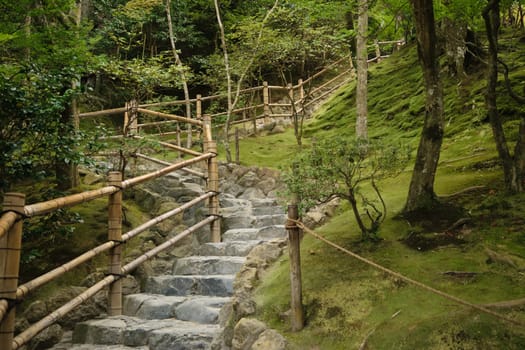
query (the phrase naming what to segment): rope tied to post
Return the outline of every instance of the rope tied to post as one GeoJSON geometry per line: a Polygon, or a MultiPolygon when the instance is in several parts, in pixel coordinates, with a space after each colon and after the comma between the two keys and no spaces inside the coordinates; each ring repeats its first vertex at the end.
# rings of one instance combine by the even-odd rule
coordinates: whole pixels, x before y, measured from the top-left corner
{"type": "Polygon", "coordinates": [[[497,318],[513,324],[520,327],[525,328],[525,324],[521,321],[513,319],[482,306],[474,304],[424,284],[399,273],[382,266],[349,250],[338,245],[321,236],[306,226],[299,220],[288,218],[289,222],[294,222],[299,228],[321,241],[342,252],[353,257],[358,260],[379,270],[402,280],[408,283],[452,301],[459,304],[469,307],[476,310],[493,316],[497,318]]]}

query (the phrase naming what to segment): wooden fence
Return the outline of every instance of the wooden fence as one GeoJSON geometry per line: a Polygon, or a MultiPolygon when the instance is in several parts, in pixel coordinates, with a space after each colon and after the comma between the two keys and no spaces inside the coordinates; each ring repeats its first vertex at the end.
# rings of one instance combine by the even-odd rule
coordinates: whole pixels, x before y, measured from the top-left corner
{"type": "MultiPolygon", "coordinates": [[[[212,241],[220,242],[220,222],[219,217],[217,147],[212,137],[210,117],[203,120],[188,119],[163,113],[155,113],[157,117],[173,119],[181,123],[187,123],[199,129],[202,135],[204,152],[199,152],[181,147],[176,147],[177,151],[190,155],[192,158],[171,164],[142,154],[136,154],[142,158],[166,166],[159,170],[124,180],[120,172],[110,172],[107,183],[105,187],[34,204],[26,205],[24,193],[6,193],[0,218],[0,349],[4,350],[19,349],[41,331],[53,324],[69,312],[103,289],[109,288],[107,309],[109,315],[120,315],[122,311],[122,291],[121,280],[141,264],[175,245],[178,241],[205,226],[210,225],[212,241]],[[107,242],[93,248],[61,266],[50,271],[22,285],[18,285],[21,249],[23,249],[22,234],[24,220],[46,214],[60,209],[85,203],[101,197],[108,197],[108,205],[107,242]],[[207,192],[176,208],[160,215],[123,234],[122,229],[122,197],[125,190],[146,182],[166,175],[174,171],[185,170],[207,179],[207,192]],[[15,336],[15,315],[18,304],[30,293],[38,288],[98,256],[103,253],[109,253],[108,275],[59,308],[15,336]],[[196,205],[207,201],[209,215],[203,220],[184,230],[174,237],[164,242],[124,265],[122,248],[125,243],[155,225],[196,205]],[[205,162],[207,174],[187,168],[192,165],[205,162]]],[[[153,113],[131,105],[123,109],[109,110],[83,114],[83,117],[117,114],[125,114],[124,129],[132,131],[128,134],[135,138],[133,131],[137,126],[136,112],[153,113]]]]}
{"type": "MultiPolygon", "coordinates": [[[[198,95],[194,98],[189,100],[181,100],[144,104],[139,105],[131,101],[126,107],[110,110],[111,113],[123,113],[132,109],[135,113],[142,113],[150,116],[167,117],[169,121],[158,121],[139,123],[134,124],[131,128],[131,132],[139,133],[144,130],[169,125],[177,124],[180,117],[168,117],[161,112],[155,112],[156,109],[169,108],[179,108],[189,104],[192,115],[188,117],[199,120],[205,115],[209,115],[212,119],[212,124],[218,138],[227,136],[221,134],[226,116],[230,113],[230,126],[239,126],[255,134],[263,125],[276,120],[288,118],[292,121],[307,110],[324,99],[332,93],[355,78],[355,71],[351,57],[347,56],[321,69],[306,79],[299,79],[296,85],[289,83],[284,86],[270,85],[265,81],[261,86],[252,87],[235,92],[237,102],[232,111],[227,112],[227,94],[204,96],[198,95]]],[[[402,39],[395,41],[376,41],[370,47],[374,48],[375,57],[371,58],[368,62],[379,62],[393,51],[397,51],[405,43],[402,39]],[[387,53],[382,52],[381,47],[388,47],[387,53]]],[[[177,140],[181,140],[182,129],[178,128],[170,133],[177,134],[177,140]]],[[[80,118],[94,116],[93,112],[80,114],[80,118]]],[[[235,136],[234,131],[226,137],[235,136]]]]}

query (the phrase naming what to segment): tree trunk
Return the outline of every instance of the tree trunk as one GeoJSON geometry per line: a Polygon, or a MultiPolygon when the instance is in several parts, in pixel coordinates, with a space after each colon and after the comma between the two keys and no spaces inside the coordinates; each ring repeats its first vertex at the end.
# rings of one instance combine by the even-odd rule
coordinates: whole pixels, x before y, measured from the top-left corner
{"type": "Polygon", "coordinates": [[[410,185],[407,200],[404,211],[408,212],[431,207],[437,200],[434,190],[434,183],[444,132],[443,91],[439,75],[439,65],[436,44],[435,24],[432,0],[412,0],[415,21],[419,60],[422,68],[425,82],[426,97],[425,108],[425,118],[410,185]]]}
{"type": "Polygon", "coordinates": [[[251,67],[256,56],[257,50],[263,34],[264,25],[277,7],[279,3],[279,0],[275,0],[274,4],[263,19],[257,40],[256,46],[252,49],[252,56],[238,79],[235,97],[233,99],[232,88],[232,82],[228,55],[225,36],[224,27],[221,20],[220,11],[218,0],[214,0],[214,5],[215,7],[217,20],[220,32],[220,39],[223,50],[225,67],[227,79],[227,88],[228,110],[224,128],[224,144],[227,162],[231,163],[232,159],[229,140],[229,134],[232,112],[239,99],[241,87],[245,77],[250,67],[251,67]]]}
{"type": "Polygon", "coordinates": [[[361,231],[363,239],[366,239],[368,235],[369,231],[362,220],[357,205],[357,201],[354,193],[350,188],[347,199],[350,203],[352,208],[353,213],[359,228],[361,231]]]}
{"type": "Polygon", "coordinates": [[[489,46],[489,51],[487,77],[487,86],[486,99],[487,111],[498,153],[501,160],[504,174],[504,179],[506,190],[512,193],[523,191],[523,149],[525,148],[523,135],[525,127],[522,120],[518,141],[516,145],[514,159],[510,153],[502,123],[497,107],[497,94],[496,90],[498,77],[498,35],[500,24],[500,15],[499,0],[491,0],[483,11],[483,15],[489,46]]]}
{"type": "MultiPolygon", "coordinates": [[[[55,161],[55,177],[57,188],[62,191],[65,191],[78,186],[80,182],[77,163],[71,162],[67,162],[62,159],[58,158],[55,161]]],[[[78,110],[78,102],[76,97],[73,97],[69,104],[62,113],[60,123],[61,123],[60,130],[61,137],[69,137],[71,130],[76,133],[79,127],[78,110]]],[[[78,0],[73,11],[76,26],[80,28],[82,17],[83,0],[78,0]]],[[[73,79],[71,83],[71,88],[76,89],[80,84],[80,79],[73,79]]],[[[70,146],[75,147],[75,145],[70,146]]]]}
{"type": "Polygon", "coordinates": [[[358,140],[368,141],[367,124],[367,44],[368,18],[368,0],[359,0],[358,5],[358,21],[357,46],[356,44],[357,51],[356,55],[357,59],[357,78],[356,101],[357,118],[356,121],[356,136],[358,140]]]}
{"type": "MultiPolygon", "coordinates": [[[[176,65],[179,69],[183,87],[185,102],[185,118],[191,118],[191,105],[186,75],[184,71],[184,66],[177,52],[173,30],[173,27],[171,15],[171,0],[166,0],[165,6],[168,25],[169,34],[170,42],[176,65]]],[[[192,126],[188,122],[187,131],[187,143],[186,147],[191,149],[192,145],[192,126]]]]}
{"type": "Polygon", "coordinates": [[[518,4],[518,13],[520,17],[520,21],[519,19],[520,24],[520,28],[524,29],[523,28],[523,7],[521,7],[521,4],[518,4]]]}
{"type": "Polygon", "coordinates": [[[232,84],[230,71],[229,58],[226,43],[224,27],[221,19],[219,3],[218,0],[214,0],[214,4],[216,13],[217,22],[219,27],[221,44],[224,56],[224,60],[227,82],[227,100],[228,108],[227,115],[224,128],[224,146],[226,155],[226,159],[228,163],[232,163],[232,159],[229,141],[229,133],[230,125],[231,113],[233,109],[232,96],[232,84]]]}

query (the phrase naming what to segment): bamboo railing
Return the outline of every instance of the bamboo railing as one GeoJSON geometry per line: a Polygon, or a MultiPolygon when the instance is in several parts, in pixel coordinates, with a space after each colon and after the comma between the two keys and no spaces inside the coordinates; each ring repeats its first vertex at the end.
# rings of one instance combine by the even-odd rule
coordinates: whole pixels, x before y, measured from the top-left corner
{"type": "MultiPolygon", "coordinates": [[[[213,111],[211,103],[226,105],[226,94],[204,96],[199,95],[189,101],[196,114],[185,117],[157,109],[186,105],[185,100],[143,104],[131,101],[121,108],[79,113],[78,118],[94,118],[102,116],[123,116],[123,129],[116,135],[108,137],[113,139],[131,137],[139,140],[146,135],[145,130],[155,128],[159,131],[156,135],[176,135],[176,144],[159,140],[158,145],[192,158],[171,163],[137,152],[132,156],[164,166],[159,170],[124,180],[119,172],[110,172],[107,185],[101,188],[29,205],[25,205],[25,195],[18,193],[6,193],[4,197],[3,210],[0,214],[0,350],[10,350],[19,349],[36,335],[103,289],[108,288],[108,315],[119,315],[122,311],[122,295],[121,278],[130,273],[141,264],[173,246],[183,238],[209,224],[212,242],[220,242],[220,222],[219,218],[217,145],[212,136],[213,129],[222,127],[217,118],[227,115],[229,111],[213,111]],[[108,240],[68,262],[18,287],[20,253],[23,247],[22,228],[25,219],[46,214],[64,208],[89,202],[102,197],[108,197],[108,240]],[[164,176],[178,169],[207,180],[207,192],[177,208],[162,214],[122,234],[122,192],[137,185],[164,176]],[[15,336],[15,317],[17,305],[32,292],[103,253],[109,253],[108,275],[79,295],[50,314],[15,336]],[[209,216],[123,266],[122,245],[153,226],[204,201],[207,202],[209,216]],[[180,122],[189,126],[188,133],[196,133],[202,138],[202,152],[189,147],[182,147],[180,122]],[[203,164],[204,173],[188,167],[199,163],[203,164]],[[175,126],[177,131],[161,129],[175,126]],[[142,121],[143,116],[149,120],[142,121]]],[[[266,123],[275,118],[295,118],[307,108],[354,78],[354,68],[350,57],[344,57],[294,85],[273,86],[264,81],[262,86],[252,87],[239,91],[239,105],[231,111],[231,125],[253,124],[253,132],[257,133],[257,123],[261,120],[266,123]]],[[[368,61],[379,61],[382,57],[379,45],[403,45],[401,41],[391,42],[374,42],[376,57],[368,61]]],[[[238,129],[234,132],[238,140],[238,129]]]]}
{"type": "Polygon", "coordinates": [[[171,248],[183,238],[209,225],[213,242],[221,241],[219,216],[217,147],[211,133],[211,120],[207,116],[200,120],[191,119],[162,112],[145,110],[134,103],[129,103],[125,108],[85,113],[81,117],[94,117],[102,115],[114,115],[124,113],[124,133],[128,132],[128,136],[139,138],[138,115],[141,113],[192,125],[200,129],[204,148],[203,152],[174,145],[167,142],[159,142],[162,146],[192,157],[172,163],[159,160],[136,151],[135,157],[163,165],[161,169],[124,180],[120,172],[109,172],[107,185],[101,188],[28,205],[25,204],[25,195],[18,193],[6,193],[0,218],[0,350],[18,350],[39,333],[103,289],[108,289],[108,315],[118,315],[122,314],[122,292],[121,279],[146,261],[171,248]],[[83,253],[62,265],[18,286],[20,259],[20,254],[23,247],[22,236],[22,229],[25,219],[44,215],[60,209],[70,207],[89,202],[102,197],[108,197],[108,206],[107,241],[83,253]],[[138,185],[166,175],[177,170],[183,170],[206,180],[208,185],[207,192],[174,209],[157,216],[125,233],[122,233],[123,191],[138,185]],[[59,308],[15,336],[15,318],[17,306],[26,297],[37,289],[97,257],[103,254],[109,254],[108,272],[107,276],[59,308]],[[208,216],[204,219],[124,265],[123,245],[150,228],[203,202],[208,202],[208,216]],[[207,170],[206,174],[188,167],[202,163],[207,170]]]}

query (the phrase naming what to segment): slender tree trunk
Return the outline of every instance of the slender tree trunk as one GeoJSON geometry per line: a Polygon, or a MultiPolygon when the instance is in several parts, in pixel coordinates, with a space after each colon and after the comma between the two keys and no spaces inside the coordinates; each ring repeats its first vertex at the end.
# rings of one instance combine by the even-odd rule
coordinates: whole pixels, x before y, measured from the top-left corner
{"type": "Polygon", "coordinates": [[[426,99],[425,106],[425,118],[410,185],[406,204],[404,210],[406,212],[430,208],[437,200],[434,190],[434,181],[440,154],[444,131],[443,91],[439,75],[439,65],[437,52],[434,14],[432,0],[411,0],[415,21],[419,60],[422,68],[425,82],[426,99]]]}
{"type": "MultiPolygon", "coordinates": [[[[171,0],[166,0],[165,8],[166,12],[170,42],[176,65],[179,69],[183,87],[185,102],[185,118],[191,118],[191,105],[188,86],[186,74],[184,70],[185,68],[181,60],[176,48],[176,41],[174,36],[172,20],[171,13],[171,0]]],[[[186,147],[191,149],[192,145],[192,126],[188,122],[187,137],[187,143],[186,147]]]]}
{"type": "Polygon", "coordinates": [[[360,228],[362,235],[363,238],[367,238],[368,232],[368,230],[365,225],[361,218],[358,207],[357,206],[357,201],[354,194],[353,190],[349,190],[348,197],[349,198],[347,198],[351,205],[353,213],[359,228],[360,228]]]}
{"type": "Polygon", "coordinates": [[[228,104],[227,116],[224,129],[224,144],[227,162],[231,164],[232,159],[229,141],[229,135],[231,115],[233,109],[232,94],[232,84],[228,52],[226,42],[224,27],[221,18],[220,9],[218,0],[214,0],[214,4],[216,12],[216,17],[219,28],[221,44],[223,52],[227,83],[227,106],[228,104]]]}
{"type": "Polygon", "coordinates": [[[356,51],[357,61],[357,79],[356,102],[357,111],[356,128],[356,136],[358,140],[367,141],[368,139],[367,122],[367,70],[368,66],[367,59],[368,58],[367,51],[368,12],[368,0],[358,0],[358,27],[356,51]]]}
{"type": "Polygon", "coordinates": [[[220,37],[224,55],[224,60],[227,79],[228,110],[224,130],[225,135],[224,144],[226,154],[227,162],[231,162],[232,159],[229,141],[229,134],[232,112],[239,99],[241,87],[245,77],[253,63],[256,56],[258,47],[263,34],[264,25],[273,12],[277,7],[279,3],[279,0],[275,0],[274,4],[270,10],[267,13],[262,22],[256,44],[252,51],[253,52],[249,62],[245,67],[237,82],[235,98],[232,95],[232,82],[228,55],[225,37],[224,27],[221,20],[220,11],[218,0],[214,0],[217,20],[220,32],[220,37]]]}
{"type": "Polygon", "coordinates": [[[523,8],[520,3],[519,5],[518,3],[518,13],[520,17],[520,21],[519,19],[520,24],[520,28],[524,29],[523,28],[523,8]]]}
{"type": "MultiPolygon", "coordinates": [[[[80,182],[77,163],[71,162],[67,162],[62,159],[58,158],[55,161],[55,177],[57,188],[62,191],[65,191],[78,186],[80,182]]],[[[61,125],[59,130],[61,137],[69,137],[71,133],[76,133],[79,127],[78,112],[77,98],[73,97],[69,103],[69,104],[62,113],[60,121],[61,125]]],[[[80,28],[82,17],[82,10],[83,0],[77,0],[73,12],[77,29],[80,28]]],[[[70,88],[75,90],[80,84],[79,79],[72,79],[70,87],[65,88],[66,90],[70,88]]],[[[77,145],[71,145],[71,147],[75,147],[77,145]]]]}
{"type": "Polygon", "coordinates": [[[510,192],[519,192],[523,190],[523,157],[524,141],[523,132],[525,132],[523,121],[520,126],[520,134],[515,149],[514,159],[510,152],[507,142],[503,126],[497,107],[497,94],[496,90],[498,78],[498,35],[500,24],[500,15],[499,0],[490,0],[488,4],[484,9],[482,14],[484,19],[489,46],[489,51],[487,77],[487,86],[486,99],[487,111],[498,153],[501,160],[504,174],[504,179],[506,190],[510,192]]]}

